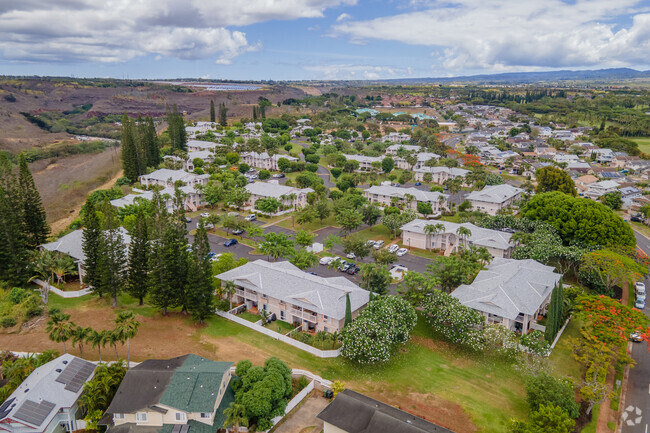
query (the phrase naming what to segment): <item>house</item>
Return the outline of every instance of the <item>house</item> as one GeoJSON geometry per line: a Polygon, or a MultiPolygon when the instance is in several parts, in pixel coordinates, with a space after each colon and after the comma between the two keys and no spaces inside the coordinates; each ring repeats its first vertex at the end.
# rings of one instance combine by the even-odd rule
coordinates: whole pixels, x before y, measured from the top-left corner
{"type": "Polygon", "coordinates": [[[405,158],[399,157],[394,158],[397,169],[403,169],[408,170],[417,169],[425,167],[426,162],[432,159],[438,160],[440,157],[440,155],[430,152],[424,152],[416,154],[416,161],[414,165],[411,165],[405,158]]]}
{"type": "Polygon", "coordinates": [[[173,187],[178,181],[190,186],[203,185],[207,185],[210,175],[208,174],[199,175],[180,170],[160,169],[148,174],[140,176],[140,183],[145,187],[159,186],[166,187],[173,187]]]}
{"type": "Polygon", "coordinates": [[[617,191],[620,185],[616,181],[610,180],[602,180],[604,181],[597,182],[590,184],[588,190],[583,194],[587,197],[594,199],[600,198],[602,195],[613,192],[617,191]]]}
{"type": "Polygon", "coordinates": [[[234,392],[230,386],[232,362],[217,362],[191,354],[169,359],[147,360],[128,370],[100,424],[109,426],[107,433],[130,433],[175,432],[204,433],[215,432],[222,427],[225,420],[224,410],[234,399],[234,392]]]}
{"type": "Polygon", "coordinates": [[[574,180],[576,187],[580,193],[583,193],[588,190],[589,186],[594,183],[598,181],[598,178],[592,175],[585,175],[579,177],[574,180]]]}
{"type": "Polygon", "coordinates": [[[554,267],[544,265],[534,260],[518,260],[502,258],[496,258],[488,265],[486,270],[481,270],[471,285],[460,285],[451,295],[460,301],[463,305],[478,311],[486,317],[488,323],[498,323],[513,331],[526,333],[531,329],[545,330],[543,326],[536,323],[537,317],[546,313],[553,289],[560,280],[563,275],[554,272],[554,267]]]}
{"type": "Polygon", "coordinates": [[[424,176],[429,172],[432,176],[432,183],[443,184],[447,180],[453,178],[460,177],[464,178],[471,171],[463,169],[452,167],[453,168],[439,166],[433,167],[423,167],[413,169],[414,173],[414,179],[417,181],[424,181],[424,176]]]}
{"type": "MultiPolygon", "coordinates": [[[[85,275],[84,262],[86,257],[83,248],[83,229],[78,229],[61,237],[55,241],[41,245],[40,248],[65,254],[71,257],[77,265],[80,284],[83,284],[83,278],[85,275]]],[[[125,248],[129,246],[131,241],[131,237],[123,227],[119,227],[119,231],[122,236],[125,248]]]]}
{"type": "Polygon", "coordinates": [[[438,249],[444,251],[447,256],[457,251],[464,241],[457,233],[460,227],[468,228],[471,233],[467,238],[467,246],[485,247],[493,257],[502,258],[509,258],[513,248],[510,240],[512,235],[505,232],[482,228],[470,223],[464,223],[460,224],[446,221],[431,221],[420,219],[416,219],[401,227],[402,233],[402,244],[410,248],[427,249],[438,249]],[[427,235],[424,228],[428,225],[437,225],[438,223],[445,227],[440,233],[427,235]]]}
{"type": "Polygon", "coordinates": [[[277,163],[279,159],[283,158],[289,161],[298,161],[298,158],[287,155],[280,154],[270,155],[266,152],[259,153],[255,152],[245,152],[241,154],[242,163],[245,163],[252,167],[274,171],[278,171],[279,169],[277,163]]]}
{"type": "Polygon", "coordinates": [[[317,418],[324,422],[324,433],[453,433],[452,431],[415,416],[409,413],[349,389],[345,389],[337,394],[336,398],[318,414],[317,418]]]}
{"type": "Polygon", "coordinates": [[[375,162],[381,164],[383,157],[373,157],[362,155],[351,155],[343,154],[347,161],[352,160],[359,162],[359,167],[358,171],[369,171],[373,170],[372,164],[375,162]]]}
{"type": "MultiPolygon", "coordinates": [[[[184,210],[192,212],[206,205],[205,196],[201,190],[197,189],[193,186],[186,185],[178,188],[183,194],[184,210]]],[[[118,208],[123,208],[130,205],[135,204],[140,200],[146,200],[151,201],[154,195],[153,191],[145,191],[140,194],[129,194],[123,197],[109,201],[112,205],[118,208]]],[[[171,213],[175,210],[174,195],[175,197],[175,189],[170,186],[159,191],[160,196],[164,199],[166,210],[171,213]]]]}
{"type": "Polygon", "coordinates": [[[517,200],[519,200],[524,192],[521,188],[514,187],[508,184],[502,184],[498,185],[485,186],[481,191],[475,191],[469,194],[466,198],[472,205],[473,209],[482,211],[491,215],[495,215],[500,211],[508,208],[517,200]]]}
{"type": "Polygon", "coordinates": [[[448,195],[437,192],[423,191],[416,188],[405,188],[389,186],[372,186],[364,191],[364,197],[371,203],[384,207],[393,206],[399,203],[406,203],[406,207],[417,211],[417,204],[421,202],[431,204],[432,208],[432,213],[438,213],[448,208],[448,195]]]}
{"type": "Polygon", "coordinates": [[[268,262],[264,260],[255,260],[244,265],[215,276],[222,281],[233,281],[237,288],[232,300],[238,304],[245,304],[247,309],[255,308],[266,311],[280,320],[302,326],[303,330],[333,332],[341,330],[345,323],[346,299],[349,297],[353,319],[355,318],[369,301],[369,292],[359,287],[344,277],[325,278],[307,273],[288,262],[268,262]]]}
{"type": "Polygon", "coordinates": [[[399,149],[404,149],[405,151],[412,152],[419,152],[423,150],[422,146],[416,145],[394,144],[389,146],[386,149],[386,155],[396,156],[398,153],[399,149]]]}
{"type": "Polygon", "coordinates": [[[588,173],[592,169],[590,164],[586,162],[579,161],[577,162],[569,162],[567,165],[566,169],[570,171],[574,171],[579,173],[584,174],[588,173]]]}
{"type": "Polygon", "coordinates": [[[217,147],[224,146],[224,144],[205,141],[195,140],[188,140],[187,145],[187,149],[189,152],[202,151],[214,151],[217,147]]]}
{"type": "Polygon", "coordinates": [[[83,392],[83,385],[92,378],[96,367],[95,364],[69,354],[65,354],[35,369],[16,389],[0,407],[0,431],[7,431],[13,433],[62,433],[85,429],[86,426],[78,402],[79,398],[83,392]]]}
{"type": "Polygon", "coordinates": [[[399,143],[405,141],[409,141],[410,139],[410,135],[397,132],[392,132],[387,135],[385,135],[382,139],[382,141],[386,142],[386,141],[394,143],[399,143]]]}
{"type": "Polygon", "coordinates": [[[274,198],[281,202],[284,209],[292,209],[301,208],[307,205],[307,194],[314,191],[312,188],[301,188],[290,187],[269,181],[270,182],[256,182],[247,184],[245,188],[250,194],[248,203],[254,210],[256,201],[261,199],[270,198],[274,198]]]}

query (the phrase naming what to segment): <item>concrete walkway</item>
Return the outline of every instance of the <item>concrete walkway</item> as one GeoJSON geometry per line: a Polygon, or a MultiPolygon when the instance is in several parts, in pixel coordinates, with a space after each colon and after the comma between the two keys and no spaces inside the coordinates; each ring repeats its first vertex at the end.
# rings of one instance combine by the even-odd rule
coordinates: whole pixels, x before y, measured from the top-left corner
{"type": "Polygon", "coordinates": [[[306,433],[320,433],[324,427],[322,421],[316,418],[316,415],[322,411],[330,402],[323,397],[317,389],[298,409],[295,413],[294,413],[281,425],[275,430],[275,433],[301,433],[304,429],[306,433]],[[310,429],[305,429],[309,427],[313,427],[310,429]]]}

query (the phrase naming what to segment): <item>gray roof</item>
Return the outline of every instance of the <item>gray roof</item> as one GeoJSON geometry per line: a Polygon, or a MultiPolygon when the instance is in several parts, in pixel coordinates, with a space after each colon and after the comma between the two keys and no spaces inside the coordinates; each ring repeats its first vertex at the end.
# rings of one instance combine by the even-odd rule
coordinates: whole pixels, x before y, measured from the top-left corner
{"type": "Polygon", "coordinates": [[[189,182],[195,178],[208,178],[211,176],[208,174],[199,175],[180,170],[160,169],[148,174],[140,176],[140,178],[149,179],[168,182],[167,181],[175,182],[178,181],[189,182]]]}
{"type": "Polygon", "coordinates": [[[273,159],[277,161],[282,158],[286,159],[290,161],[298,161],[298,158],[283,154],[275,154],[271,156],[266,152],[259,153],[255,152],[245,152],[241,154],[242,157],[247,156],[251,156],[255,158],[264,159],[269,159],[269,158],[273,159]]]}
{"type": "Polygon", "coordinates": [[[437,192],[423,191],[413,187],[407,188],[388,186],[373,186],[365,190],[366,193],[371,194],[376,194],[385,196],[402,198],[407,194],[413,195],[418,202],[438,202],[440,197],[444,197],[445,202],[449,197],[448,195],[437,192]]]}
{"type": "Polygon", "coordinates": [[[289,262],[270,262],[263,260],[257,260],[215,276],[217,278],[226,281],[232,281],[237,285],[284,301],[338,320],[344,318],[346,306],[346,294],[350,294],[351,310],[355,311],[368,303],[369,292],[361,288],[344,277],[326,278],[309,274],[301,270],[289,262]]]}
{"type": "Polygon", "coordinates": [[[441,224],[445,226],[444,233],[456,233],[459,227],[464,227],[470,229],[471,235],[467,240],[476,246],[486,247],[503,250],[507,250],[510,246],[510,239],[512,234],[490,229],[479,227],[471,223],[464,223],[460,224],[446,221],[435,221],[416,219],[401,227],[402,231],[414,232],[424,234],[424,226],[431,225],[441,224]]]}
{"type": "Polygon", "coordinates": [[[481,270],[471,285],[461,285],[451,295],[456,298],[464,305],[478,311],[494,314],[498,316],[513,320],[521,313],[532,315],[541,307],[543,302],[549,297],[554,287],[563,275],[554,272],[554,267],[544,265],[532,259],[522,260],[495,258],[486,270],[481,270]]]}
{"type": "Polygon", "coordinates": [[[360,162],[370,163],[375,162],[380,162],[385,158],[383,157],[373,157],[362,155],[352,155],[344,154],[343,156],[348,160],[354,160],[360,162]]]}
{"type": "MultiPolygon", "coordinates": [[[[149,190],[138,194],[129,194],[123,197],[109,201],[112,205],[118,208],[122,208],[129,205],[137,203],[137,199],[152,200],[153,196],[153,190],[149,190]]],[[[174,197],[175,193],[175,188],[171,187],[167,187],[160,190],[159,193],[161,197],[168,195],[170,199],[174,197]]],[[[185,194],[199,193],[201,192],[191,185],[185,185],[178,188],[185,194]]]]}
{"type": "Polygon", "coordinates": [[[433,167],[423,167],[412,170],[415,172],[428,173],[436,174],[444,172],[449,174],[452,177],[464,177],[471,171],[463,169],[452,167],[452,168],[440,166],[433,167]]]}
{"type": "Polygon", "coordinates": [[[418,145],[412,145],[398,144],[394,144],[387,147],[386,150],[391,150],[397,151],[401,148],[402,148],[407,151],[419,151],[424,150],[424,148],[418,145]]]}
{"type": "Polygon", "coordinates": [[[327,423],[347,433],[453,433],[452,431],[432,423],[389,405],[349,389],[345,389],[337,395],[335,399],[316,416],[327,423]]]}
{"type": "Polygon", "coordinates": [[[254,182],[246,185],[245,189],[252,194],[268,197],[272,197],[279,198],[283,195],[287,196],[290,194],[307,193],[315,191],[310,188],[299,189],[299,188],[290,187],[276,183],[268,182],[254,182]]]}
{"type": "Polygon", "coordinates": [[[524,192],[524,190],[520,188],[514,187],[508,184],[502,184],[498,185],[485,186],[481,191],[475,191],[469,194],[465,199],[470,200],[493,203],[502,203],[524,192]]]}
{"type": "MultiPolygon", "coordinates": [[[[64,236],[53,242],[42,245],[42,248],[47,250],[60,252],[68,255],[75,260],[83,263],[85,259],[85,255],[83,251],[83,229],[78,229],[64,236]]],[[[119,228],[126,246],[130,245],[131,238],[127,231],[122,227],[119,228]]]]}
{"type": "Polygon", "coordinates": [[[53,419],[62,408],[72,408],[83,391],[83,383],[91,379],[96,366],[94,364],[69,354],[65,354],[35,369],[17,388],[0,408],[0,421],[12,420],[24,425],[20,427],[10,427],[10,431],[17,433],[22,432],[44,431],[53,419]],[[73,373],[69,368],[73,366],[73,373]]]}

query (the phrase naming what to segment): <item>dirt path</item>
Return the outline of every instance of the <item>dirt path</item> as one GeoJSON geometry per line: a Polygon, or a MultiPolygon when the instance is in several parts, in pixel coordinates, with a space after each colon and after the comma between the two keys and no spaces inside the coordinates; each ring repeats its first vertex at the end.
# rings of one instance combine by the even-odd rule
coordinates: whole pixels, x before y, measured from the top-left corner
{"type": "MultiPolygon", "coordinates": [[[[598,419],[596,429],[596,433],[612,433],[608,426],[608,422],[616,422],[617,418],[617,412],[611,409],[610,404],[610,399],[606,398],[601,405],[598,419]]],[[[610,389],[614,389],[615,372],[612,367],[608,375],[607,381],[607,385],[610,389]]]]}
{"type": "Polygon", "coordinates": [[[288,217],[281,219],[277,221],[265,224],[260,227],[264,228],[276,225],[283,221],[288,220],[292,218],[293,217],[289,216],[288,217]]]}
{"type": "Polygon", "coordinates": [[[630,290],[628,281],[624,281],[623,283],[622,292],[622,296],[621,301],[622,305],[628,305],[629,298],[630,294],[630,290]]]}

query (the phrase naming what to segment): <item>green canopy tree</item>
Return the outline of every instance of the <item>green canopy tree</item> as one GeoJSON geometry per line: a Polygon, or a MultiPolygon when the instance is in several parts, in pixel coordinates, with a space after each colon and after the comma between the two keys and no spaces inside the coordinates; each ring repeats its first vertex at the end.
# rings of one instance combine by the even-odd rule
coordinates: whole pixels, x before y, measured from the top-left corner
{"type": "Polygon", "coordinates": [[[536,192],[539,193],[558,191],[573,196],[577,195],[575,184],[567,172],[559,168],[551,166],[547,166],[536,170],[535,178],[537,182],[536,192]]]}
{"type": "Polygon", "coordinates": [[[126,283],[126,289],[129,294],[139,300],[139,305],[143,305],[143,301],[148,291],[148,285],[147,285],[149,266],[149,241],[147,223],[146,218],[140,210],[136,216],[137,220],[135,231],[131,234],[131,242],[129,246],[128,269],[126,283]]]}
{"type": "Polygon", "coordinates": [[[20,189],[20,200],[22,204],[23,224],[23,230],[25,241],[26,248],[33,249],[46,242],[50,229],[46,220],[46,213],[43,207],[40,195],[36,187],[24,154],[21,152],[19,160],[18,185],[20,189]]]}
{"type": "Polygon", "coordinates": [[[194,242],[192,248],[192,253],[189,259],[189,267],[187,288],[188,292],[188,309],[194,319],[203,324],[206,318],[210,317],[214,313],[213,278],[211,261],[209,255],[210,251],[210,247],[204,223],[200,219],[194,238],[194,242]]]}

